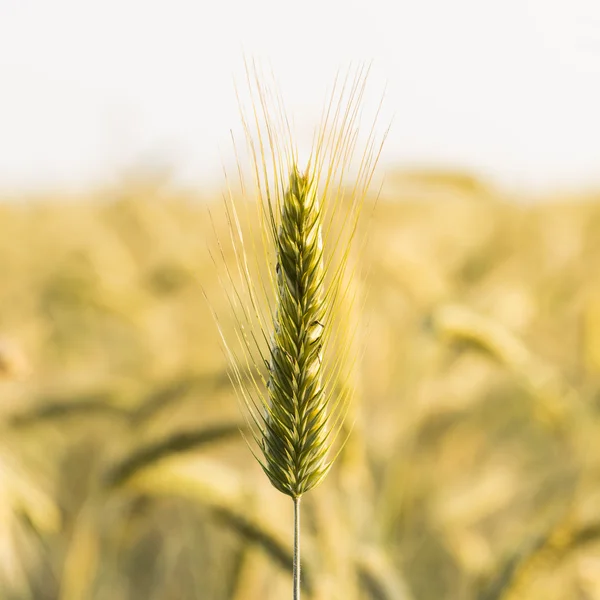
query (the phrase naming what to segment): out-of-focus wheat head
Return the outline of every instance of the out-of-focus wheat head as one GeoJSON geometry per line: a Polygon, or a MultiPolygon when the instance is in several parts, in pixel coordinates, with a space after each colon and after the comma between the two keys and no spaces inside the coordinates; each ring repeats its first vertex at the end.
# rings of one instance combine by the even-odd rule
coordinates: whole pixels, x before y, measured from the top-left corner
{"type": "Polygon", "coordinates": [[[11,379],[25,377],[30,371],[30,367],[25,355],[17,344],[6,338],[0,336],[0,380],[5,379],[11,379]]]}
{"type": "MultiPolygon", "coordinates": [[[[358,357],[352,355],[356,345],[349,342],[355,332],[355,324],[349,321],[357,286],[348,285],[356,270],[352,249],[358,242],[357,225],[384,136],[376,136],[377,110],[364,146],[357,147],[368,68],[360,68],[336,80],[306,163],[301,165],[291,126],[280,98],[255,65],[247,66],[247,81],[252,98],[251,112],[241,111],[254,182],[253,187],[245,184],[242,166],[238,170],[240,189],[236,193],[229,184],[225,204],[235,267],[227,269],[222,281],[235,319],[235,333],[226,334],[222,318],[217,318],[239,399],[252,431],[251,449],[275,488],[296,500],[319,483],[329,471],[340,443],[338,438],[353,390],[344,382],[358,357]],[[248,214],[256,194],[256,216],[248,214]]],[[[223,242],[219,243],[222,259],[227,260],[223,242]]]]}

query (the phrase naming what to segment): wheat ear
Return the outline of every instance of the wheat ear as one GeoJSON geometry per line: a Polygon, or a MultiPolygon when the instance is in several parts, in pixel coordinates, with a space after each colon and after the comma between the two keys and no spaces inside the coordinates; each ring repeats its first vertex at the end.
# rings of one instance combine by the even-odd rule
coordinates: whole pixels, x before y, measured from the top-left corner
{"type": "MultiPolygon", "coordinates": [[[[235,384],[255,442],[253,452],[274,487],[294,500],[294,600],[300,598],[300,497],[321,482],[333,464],[335,442],[342,427],[349,398],[348,388],[342,385],[352,358],[346,355],[353,345],[335,343],[348,337],[349,323],[338,307],[353,288],[348,285],[350,248],[357,230],[357,220],[381,149],[372,126],[364,152],[355,159],[361,104],[368,70],[361,69],[335,85],[305,169],[301,169],[289,124],[278,98],[264,87],[256,66],[247,69],[253,104],[250,116],[242,115],[258,198],[259,236],[252,229],[252,218],[244,220],[241,207],[232,189],[224,200],[237,269],[227,269],[223,283],[237,324],[235,336],[227,336],[217,318],[235,384]],[[342,191],[348,172],[356,159],[357,174],[347,194],[342,191]],[[261,239],[268,272],[261,271],[256,239],[261,239]]],[[[240,167],[241,197],[248,196],[240,167]]],[[[222,242],[219,249],[225,259],[222,242]]]]}
{"type": "Polygon", "coordinates": [[[322,373],[325,312],[325,292],[321,213],[315,184],[310,175],[302,175],[294,168],[282,207],[281,225],[277,241],[277,311],[270,354],[268,387],[268,404],[261,443],[264,459],[263,467],[272,484],[280,491],[296,499],[319,483],[326,473],[330,464],[327,460],[328,417],[322,373]]]}

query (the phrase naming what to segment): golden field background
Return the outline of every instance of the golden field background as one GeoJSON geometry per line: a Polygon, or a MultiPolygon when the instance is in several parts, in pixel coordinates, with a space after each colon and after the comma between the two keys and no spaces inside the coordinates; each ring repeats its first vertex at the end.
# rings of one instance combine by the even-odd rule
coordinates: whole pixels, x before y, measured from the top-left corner
{"type": "MultiPolygon", "coordinates": [[[[597,196],[558,196],[530,203],[460,173],[390,173],[382,197],[365,224],[370,234],[360,258],[363,269],[360,344],[364,353],[355,374],[354,432],[329,477],[303,501],[304,595],[316,599],[438,600],[600,599],[600,203],[597,196]]],[[[216,298],[221,285],[209,252],[211,233],[208,205],[221,236],[226,237],[221,204],[141,178],[88,198],[45,197],[0,204],[0,600],[266,600],[291,596],[291,501],[272,489],[237,431],[242,422],[228,377],[217,331],[202,291],[216,298]]]]}

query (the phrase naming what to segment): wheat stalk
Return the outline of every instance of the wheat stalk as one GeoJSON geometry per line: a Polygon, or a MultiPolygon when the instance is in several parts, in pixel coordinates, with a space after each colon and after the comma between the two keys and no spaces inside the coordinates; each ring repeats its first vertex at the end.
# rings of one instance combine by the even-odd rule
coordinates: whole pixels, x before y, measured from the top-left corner
{"type": "MultiPolygon", "coordinates": [[[[361,68],[335,84],[305,168],[301,168],[291,128],[278,95],[263,85],[264,78],[255,65],[246,68],[252,100],[250,117],[241,111],[254,177],[260,233],[255,232],[247,212],[249,195],[238,157],[241,188],[237,198],[229,182],[225,204],[235,268],[226,267],[222,282],[235,318],[235,333],[227,334],[221,320],[215,315],[231,368],[231,376],[252,432],[251,450],[274,487],[294,500],[294,525],[293,598],[300,598],[300,498],[325,478],[341,445],[337,443],[352,390],[343,383],[355,357],[349,356],[353,326],[348,321],[347,308],[353,305],[352,288],[347,281],[353,275],[349,253],[356,236],[359,217],[381,148],[375,133],[376,115],[363,152],[356,153],[362,102],[368,70],[361,68]],[[352,167],[356,167],[352,184],[346,194],[343,186],[352,167]],[[261,271],[261,241],[267,269],[261,271]],[[346,309],[343,314],[339,309],[342,301],[346,309]]],[[[217,242],[223,261],[227,257],[223,240],[217,242]]]]}

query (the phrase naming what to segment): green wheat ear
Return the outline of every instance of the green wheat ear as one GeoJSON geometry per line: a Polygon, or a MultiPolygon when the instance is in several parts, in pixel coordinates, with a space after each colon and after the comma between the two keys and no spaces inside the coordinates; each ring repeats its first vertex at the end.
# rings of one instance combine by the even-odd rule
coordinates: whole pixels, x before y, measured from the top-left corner
{"type": "Polygon", "coordinates": [[[326,321],[326,301],[322,236],[322,216],[314,176],[309,173],[301,175],[293,164],[288,189],[283,198],[280,228],[276,243],[277,256],[276,277],[277,284],[276,313],[268,367],[268,405],[262,425],[260,444],[264,457],[263,468],[274,486],[282,492],[296,499],[322,481],[329,468],[328,453],[331,445],[327,394],[323,385],[323,352],[326,321]]]}
{"type": "Polygon", "coordinates": [[[247,72],[252,101],[250,117],[240,110],[253,173],[257,212],[255,219],[248,214],[251,197],[239,166],[240,188],[236,194],[229,185],[225,201],[230,247],[221,239],[218,246],[224,263],[228,251],[235,257],[236,268],[225,267],[222,281],[234,319],[234,333],[228,334],[223,320],[215,315],[231,368],[231,375],[254,440],[250,447],[274,487],[295,500],[294,598],[299,598],[299,502],[302,495],[321,483],[335,459],[337,437],[343,425],[352,389],[344,381],[356,358],[350,354],[355,345],[351,341],[355,324],[349,322],[353,300],[351,248],[355,241],[359,217],[381,148],[375,137],[376,115],[362,152],[356,152],[362,103],[368,70],[362,68],[335,84],[305,168],[301,167],[289,122],[278,96],[263,86],[264,78],[253,65],[247,72]]]}

